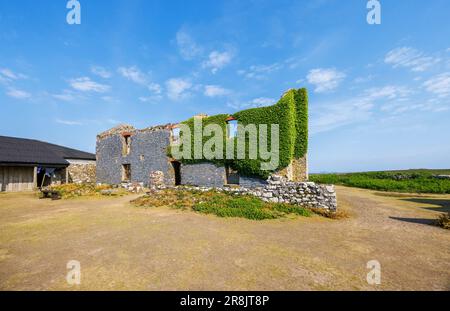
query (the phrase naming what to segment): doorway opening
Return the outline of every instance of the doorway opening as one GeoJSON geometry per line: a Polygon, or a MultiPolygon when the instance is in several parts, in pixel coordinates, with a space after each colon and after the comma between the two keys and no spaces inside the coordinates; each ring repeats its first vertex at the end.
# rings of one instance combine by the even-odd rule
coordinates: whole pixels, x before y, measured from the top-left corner
{"type": "Polygon", "coordinates": [[[227,184],[230,185],[239,185],[240,183],[240,177],[238,171],[233,169],[229,166],[227,164],[226,169],[226,174],[227,184]]]}
{"type": "Polygon", "coordinates": [[[131,165],[129,164],[124,164],[122,167],[122,182],[130,182],[131,180],[131,165]]]}
{"type": "Polygon", "coordinates": [[[175,186],[177,186],[181,185],[181,163],[177,161],[172,161],[171,163],[174,170],[175,184],[175,186]]]}

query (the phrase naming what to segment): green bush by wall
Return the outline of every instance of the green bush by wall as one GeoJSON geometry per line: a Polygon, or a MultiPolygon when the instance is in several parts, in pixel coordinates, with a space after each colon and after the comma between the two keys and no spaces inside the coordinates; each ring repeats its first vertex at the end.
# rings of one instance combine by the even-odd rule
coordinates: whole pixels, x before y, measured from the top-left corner
{"type": "MultiPolygon", "coordinates": [[[[259,125],[264,124],[269,125],[267,138],[269,149],[271,145],[270,124],[279,124],[279,167],[274,171],[286,168],[294,158],[302,158],[307,153],[308,143],[308,96],[306,88],[295,90],[290,90],[273,106],[243,110],[232,115],[241,125],[255,124],[259,132],[259,125]]],[[[183,163],[195,163],[209,161],[221,165],[228,165],[239,172],[240,176],[250,176],[267,178],[273,171],[261,171],[261,163],[266,161],[259,158],[253,160],[249,158],[247,147],[245,159],[240,160],[208,160],[204,159],[200,160],[182,160],[183,163]]],[[[209,124],[217,124],[222,128],[224,135],[224,159],[226,158],[227,125],[226,121],[229,115],[219,115],[208,117],[202,119],[203,127],[209,124]]],[[[194,150],[194,118],[182,122],[190,127],[192,132],[191,145],[192,159],[194,150]]],[[[203,137],[204,144],[210,137],[203,137]]],[[[234,139],[235,146],[238,141],[234,139]]]]}

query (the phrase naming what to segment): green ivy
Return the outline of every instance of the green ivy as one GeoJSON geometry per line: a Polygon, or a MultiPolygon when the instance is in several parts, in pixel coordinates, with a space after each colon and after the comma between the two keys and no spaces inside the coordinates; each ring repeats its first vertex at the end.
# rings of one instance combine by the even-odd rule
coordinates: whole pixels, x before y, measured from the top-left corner
{"type": "MultiPolygon", "coordinates": [[[[307,153],[308,143],[308,97],[307,90],[303,88],[304,89],[290,90],[273,106],[244,110],[231,115],[242,125],[255,124],[259,132],[259,125],[266,124],[269,126],[267,138],[268,146],[271,146],[270,124],[279,124],[279,165],[276,170],[286,168],[294,158],[302,158],[307,153]]],[[[248,148],[246,148],[246,158],[241,160],[210,160],[205,159],[195,160],[182,160],[183,163],[190,164],[208,161],[220,166],[229,165],[238,171],[241,176],[251,176],[267,178],[271,172],[261,170],[261,163],[266,161],[258,158],[254,160],[248,158],[248,148]]],[[[203,127],[209,124],[218,124],[222,128],[224,135],[224,159],[226,154],[227,132],[227,125],[226,121],[229,115],[222,114],[201,119],[203,127]]],[[[194,154],[194,117],[181,123],[188,125],[191,129],[192,135],[191,141],[192,159],[194,154]]],[[[204,144],[210,137],[203,137],[204,144]]],[[[234,139],[235,147],[238,139],[234,139]]]]}

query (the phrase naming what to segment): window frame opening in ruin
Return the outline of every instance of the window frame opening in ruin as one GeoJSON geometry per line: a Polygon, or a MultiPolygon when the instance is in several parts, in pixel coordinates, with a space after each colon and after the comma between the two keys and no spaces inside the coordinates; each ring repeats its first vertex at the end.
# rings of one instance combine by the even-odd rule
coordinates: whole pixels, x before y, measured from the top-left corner
{"type": "Polygon", "coordinates": [[[123,135],[122,133],[123,141],[122,139],[123,147],[123,155],[126,156],[130,154],[131,152],[131,139],[132,135],[129,133],[124,133],[123,135]]]}
{"type": "Polygon", "coordinates": [[[130,182],[131,180],[131,164],[122,164],[122,182],[130,182]]]}
{"type": "Polygon", "coordinates": [[[229,165],[226,165],[225,167],[226,179],[226,184],[229,185],[240,185],[240,176],[237,170],[232,169],[229,165]]]}
{"type": "Polygon", "coordinates": [[[227,128],[226,126],[227,132],[227,137],[228,139],[232,139],[237,138],[238,125],[238,121],[235,119],[231,117],[227,119],[226,124],[227,122],[227,128]]]}
{"type": "Polygon", "coordinates": [[[181,139],[180,135],[181,133],[181,129],[177,126],[173,126],[171,129],[171,140],[173,145],[177,145],[180,144],[180,139],[181,139]]]}
{"type": "Polygon", "coordinates": [[[177,186],[181,185],[181,162],[177,161],[171,161],[171,164],[174,171],[174,185],[177,186]]]}

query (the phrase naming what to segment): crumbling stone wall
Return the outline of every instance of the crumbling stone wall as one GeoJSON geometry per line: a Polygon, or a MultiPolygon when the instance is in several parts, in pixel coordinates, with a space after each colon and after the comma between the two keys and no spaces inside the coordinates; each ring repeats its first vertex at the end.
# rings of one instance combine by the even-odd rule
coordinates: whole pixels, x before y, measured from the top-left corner
{"type": "Polygon", "coordinates": [[[307,159],[307,155],[305,155],[305,156],[299,159],[294,159],[292,160],[290,165],[287,167],[277,172],[276,173],[276,174],[285,178],[291,181],[300,182],[304,182],[309,180],[308,168],[307,159]]]}
{"type": "Polygon", "coordinates": [[[164,174],[164,180],[167,185],[173,185],[175,181],[173,175],[173,169],[167,154],[167,149],[170,144],[170,125],[154,127],[141,130],[136,130],[129,126],[121,126],[101,134],[97,138],[97,165],[96,169],[97,173],[97,182],[108,184],[120,184],[123,180],[123,165],[129,164],[131,168],[131,177],[130,182],[142,182],[145,186],[149,186],[152,172],[159,171],[164,174]],[[130,135],[130,154],[123,154],[123,146],[124,142],[123,137],[124,133],[130,135]]]}
{"type": "Polygon", "coordinates": [[[265,187],[245,189],[242,190],[247,193],[258,197],[266,201],[271,202],[297,204],[311,208],[323,208],[333,211],[337,211],[337,199],[334,185],[321,185],[310,182],[296,182],[288,181],[282,177],[277,175],[273,175],[269,178],[268,183],[265,187]]]}
{"type": "Polygon", "coordinates": [[[71,163],[66,169],[68,170],[68,178],[69,183],[94,183],[96,180],[96,165],[94,161],[89,161],[84,163],[80,162],[71,163]]]}
{"type": "Polygon", "coordinates": [[[223,187],[226,183],[226,172],[224,167],[217,166],[211,163],[200,163],[196,164],[188,164],[190,165],[183,164],[181,167],[181,185],[191,185],[213,187],[223,187]]]}

